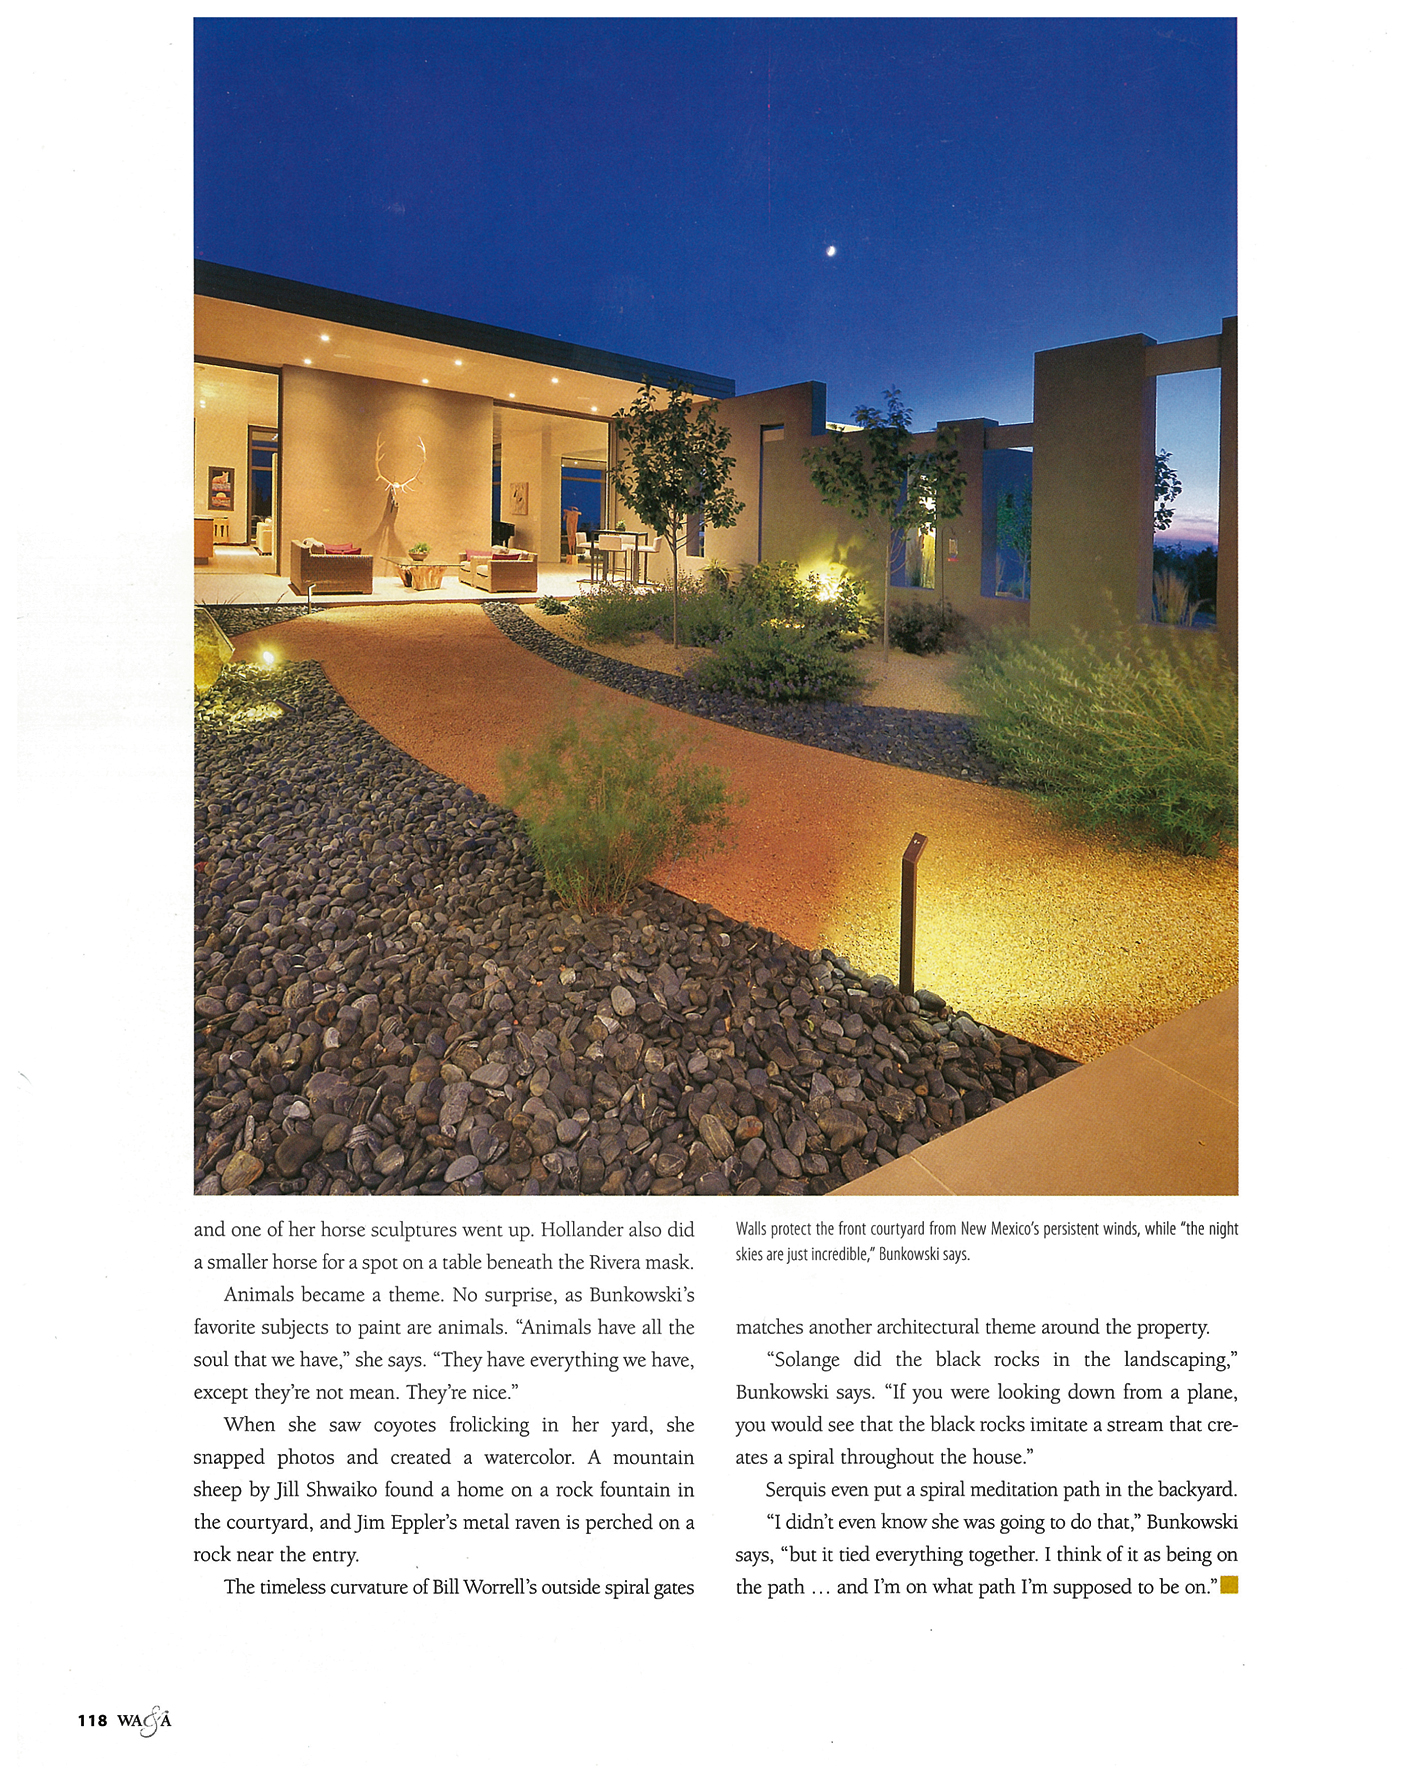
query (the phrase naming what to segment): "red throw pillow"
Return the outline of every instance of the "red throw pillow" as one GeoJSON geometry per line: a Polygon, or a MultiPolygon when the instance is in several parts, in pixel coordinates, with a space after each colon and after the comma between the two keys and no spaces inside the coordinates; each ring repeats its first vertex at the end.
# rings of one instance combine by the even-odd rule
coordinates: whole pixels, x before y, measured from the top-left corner
{"type": "Polygon", "coordinates": [[[361,555],[361,548],[352,544],[343,544],[339,545],[328,545],[323,548],[327,554],[344,555],[361,555]]]}

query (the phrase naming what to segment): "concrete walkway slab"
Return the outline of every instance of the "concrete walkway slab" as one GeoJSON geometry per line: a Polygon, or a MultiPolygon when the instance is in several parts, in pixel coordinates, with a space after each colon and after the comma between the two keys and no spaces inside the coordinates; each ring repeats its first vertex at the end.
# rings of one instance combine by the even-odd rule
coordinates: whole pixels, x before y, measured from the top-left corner
{"type": "Polygon", "coordinates": [[[1234,988],[1160,1026],[1146,1036],[993,1111],[838,1190],[834,1195],[1107,1196],[1201,1196],[1237,1194],[1237,993],[1234,988]]]}

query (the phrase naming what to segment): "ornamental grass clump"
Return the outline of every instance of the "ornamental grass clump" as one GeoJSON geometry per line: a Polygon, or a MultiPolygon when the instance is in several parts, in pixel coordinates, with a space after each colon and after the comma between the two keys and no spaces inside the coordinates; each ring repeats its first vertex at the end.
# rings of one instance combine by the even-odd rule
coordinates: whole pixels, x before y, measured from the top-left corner
{"type": "Polygon", "coordinates": [[[569,714],[550,727],[528,752],[507,751],[499,762],[507,803],[519,814],[551,890],[583,913],[620,911],[638,885],[662,865],[710,852],[725,843],[731,808],[745,801],[728,790],[719,772],[681,757],[678,747],[658,732],[650,715],[642,710],[611,716],[599,707],[584,719],[569,714]]]}
{"type": "Polygon", "coordinates": [[[572,621],[589,643],[617,643],[629,641],[650,630],[671,608],[670,592],[648,584],[602,583],[578,596],[572,604],[572,621]]]}
{"type": "Polygon", "coordinates": [[[1194,624],[1203,604],[1191,597],[1187,579],[1171,569],[1160,569],[1155,571],[1153,578],[1152,604],[1155,623],[1189,628],[1194,624]]]}
{"type": "Polygon", "coordinates": [[[1098,641],[1078,633],[1063,643],[1050,643],[1007,631],[974,644],[960,683],[976,707],[972,733],[979,747],[1067,820],[1091,829],[1107,826],[1123,840],[1149,839],[1184,853],[1213,854],[1222,843],[1235,841],[1237,820],[1237,684],[1212,638],[1183,632],[1152,637],[1126,630],[1098,641]]]}
{"type": "Polygon", "coordinates": [[[812,631],[782,621],[746,623],[720,640],[712,656],[702,661],[694,672],[700,685],[707,690],[737,694],[774,703],[844,698],[864,685],[864,677],[828,631],[812,631]]]}

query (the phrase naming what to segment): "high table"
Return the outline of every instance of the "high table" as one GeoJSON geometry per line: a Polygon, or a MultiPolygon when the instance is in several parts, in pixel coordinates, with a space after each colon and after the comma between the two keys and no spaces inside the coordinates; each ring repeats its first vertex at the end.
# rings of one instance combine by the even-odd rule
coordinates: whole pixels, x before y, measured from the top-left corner
{"type": "MultiPolygon", "coordinates": [[[[594,543],[594,551],[609,555],[630,555],[631,581],[639,581],[640,553],[649,535],[647,531],[616,529],[611,532],[601,532],[594,543]]],[[[595,574],[596,564],[593,552],[592,581],[596,580],[595,574]]],[[[608,572],[602,579],[611,580],[608,572]]]]}

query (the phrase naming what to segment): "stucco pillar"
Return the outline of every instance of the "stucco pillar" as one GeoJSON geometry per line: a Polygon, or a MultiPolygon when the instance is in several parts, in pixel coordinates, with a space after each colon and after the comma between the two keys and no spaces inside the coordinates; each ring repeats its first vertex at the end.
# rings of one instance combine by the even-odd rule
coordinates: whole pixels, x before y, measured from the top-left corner
{"type": "Polygon", "coordinates": [[[1238,477],[1237,454],[1237,317],[1223,319],[1221,343],[1219,512],[1217,586],[1217,638],[1232,668],[1238,663],[1238,477]]]}
{"type": "MultiPolygon", "coordinates": [[[[939,428],[950,427],[956,432],[959,467],[965,478],[961,512],[956,519],[938,522],[935,544],[934,586],[942,591],[958,612],[976,612],[984,592],[984,568],[987,558],[985,535],[984,446],[987,429],[996,424],[988,417],[941,424],[939,428]],[[956,546],[956,558],[949,558],[945,542],[951,538],[956,546]]],[[[916,449],[927,449],[936,434],[914,440],[916,449]]]]}
{"type": "Polygon", "coordinates": [[[1152,339],[1138,334],[1036,353],[1034,366],[1032,499],[1031,632],[1054,633],[1074,625],[1094,633],[1109,629],[1111,604],[1117,620],[1129,624],[1151,617],[1153,494],[1155,460],[1156,380],[1146,375],[1145,356],[1152,339]]]}

